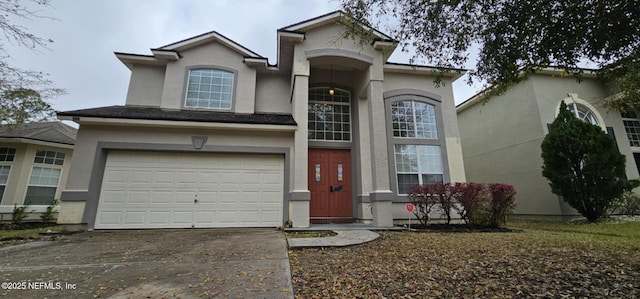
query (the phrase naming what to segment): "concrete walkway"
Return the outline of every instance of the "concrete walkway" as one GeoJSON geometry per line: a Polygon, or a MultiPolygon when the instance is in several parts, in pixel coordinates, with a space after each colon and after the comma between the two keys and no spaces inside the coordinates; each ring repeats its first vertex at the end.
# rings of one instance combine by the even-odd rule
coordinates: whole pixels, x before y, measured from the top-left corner
{"type": "Polygon", "coordinates": [[[338,234],[335,236],[327,237],[305,238],[287,238],[289,248],[316,247],[338,247],[354,245],[372,241],[378,238],[378,234],[372,231],[359,229],[354,229],[350,230],[333,230],[338,234]]]}

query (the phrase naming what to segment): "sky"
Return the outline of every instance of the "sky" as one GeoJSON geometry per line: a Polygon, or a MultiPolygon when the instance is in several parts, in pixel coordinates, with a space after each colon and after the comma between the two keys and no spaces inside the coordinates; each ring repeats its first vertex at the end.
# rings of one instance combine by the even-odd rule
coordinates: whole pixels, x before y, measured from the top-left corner
{"type": "MultiPolygon", "coordinates": [[[[34,34],[55,41],[46,49],[35,51],[22,47],[6,46],[11,57],[9,63],[16,67],[48,73],[55,86],[67,90],[66,94],[50,100],[55,110],[64,111],[114,105],[124,105],[130,76],[130,70],[116,58],[113,52],[121,52],[141,54],[151,54],[149,49],[158,47],[214,30],[269,59],[269,63],[276,63],[277,40],[276,35],[279,28],[322,15],[339,9],[339,2],[335,0],[92,0],[52,0],[50,7],[38,7],[39,15],[50,17],[16,21],[26,27],[34,34]]],[[[467,86],[464,76],[453,84],[456,105],[475,94],[480,87],[467,86]]],[[[408,63],[411,53],[404,53],[397,49],[388,62],[408,63]]]]}

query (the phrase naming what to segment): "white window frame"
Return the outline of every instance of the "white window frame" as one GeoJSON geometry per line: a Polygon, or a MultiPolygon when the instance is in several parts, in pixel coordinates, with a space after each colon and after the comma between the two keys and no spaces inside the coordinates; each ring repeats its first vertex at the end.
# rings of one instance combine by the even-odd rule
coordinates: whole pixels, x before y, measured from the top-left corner
{"type": "MultiPolygon", "coordinates": [[[[32,166],[30,173],[24,200],[23,199],[23,204],[27,204],[27,199],[29,191],[29,187],[39,187],[54,188],[54,195],[52,201],[53,204],[56,200],[56,196],[58,189],[63,173],[62,167],[55,167],[55,165],[43,164],[45,165],[36,165],[32,166]],[[55,185],[38,184],[34,184],[31,182],[33,171],[37,168],[44,170],[59,170],[57,180],[55,185]]],[[[37,206],[42,204],[33,204],[29,202],[30,206],[31,205],[37,206]]],[[[51,204],[46,205],[44,206],[48,206],[51,204]]]]}
{"type": "Polygon", "coordinates": [[[600,126],[596,114],[590,109],[586,106],[581,104],[575,103],[570,103],[568,106],[569,110],[573,113],[575,117],[581,120],[594,125],[599,126],[600,126]],[[585,115],[581,115],[581,114],[581,113],[585,115]]]}
{"type": "MultiPolygon", "coordinates": [[[[351,104],[351,92],[345,89],[338,88],[334,88],[334,94],[330,96],[329,91],[330,87],[313,87],[309,88],[308,113],[310,110],[311,105],[320,105],[329,107],[342,106],[348,108],[348,122],[345,123],[342,119],[338,124],[342,127],[339,131],[334,129],[333,131],[321,130],[323,134],[323,138],[317,138],[317,134],[321,132],[317,130],[319,122],[308,120],[308,141],[335,142],[351,142],[353,139],[353,127],[352,118],[353,110],[351,104]],[[320,90],[320,93],[326,93],[326,99],[322,100],[311,100],[311,93],[316,90],[320,90]],[[327,133],[344,135],[345,134],[349,134],[349,138],[347,139],[342,138],[337,140],[335,138],[331,139],[327,139],[327,133]],[[347,96],[347,101],[332,101],[331,99],[338,96],[347,96]],[[344,131],[343,127],[344,125],[348,125],[349,129],[344,131]],[[317,127],[315,129],[311,129],[312,123],[317,127]]],[[[334,125],[337,123],[334,118],[334,125]]]]}
{"type": "Polygon", "coordinates": [[[640,119],[635,115],[628,115],[621,112],[621,116],[627,137],[629,142],[629,146],[636,149],[640,149],[640,119]],[[628,126],[627,123],[634,123],[634,126],[628,126]],[[635,132],[630,132],[632,128],[636,128],[635,132]],[[633,135],[637,136],[639,138],[632,138],[633,135]]]}
{"type": "MultiPolygon", "coordinates": [[[[392,133],[394,138],[426,139],[434,140],[438,139],[438,129],[436,115],[436,108],[434,105],[424,102],[411,99],[405,99],[407,100],[402,100],[391,102],[391,110],[392,118],[391,122],[392,128],[392,133]],[[413,136],[395,136],[395,128],[392,127],[397,123],[400,128],[401,123],[393,120],[393,108],[394,104],[404,103],[405,102],[411,102],[411,122],[412,126],[413,136]],[[416,103],[425,105],[428,109],[430,108],[433,113],[432,118],[429,122],[424,124],[431,124],[435,125],[435,131],[431,130],[425,132],[431,133],[428,135],[435,135],[433,136],[419,136],[418,124],[416,114],[417,110],[416,107],[416,103]]],[[[402,133],[402,130],[398,131],[402,133]]]]}
{"type": "Polygon", "coordinates": [[[220,68],[212,67],[199,67],[195,68],[190,68],[187,73],[186,85],[183,103],[185,108],[194,109],[220,110],[224,111],[228,111],[232,110],[235,95],[236,73],[232,71],[220,68]],[[198,89],[197,91],[191,90],[192,73],[197,71],[205,71],[218,72],[222,73],[221,82],[219,92],[212,91],[213,83],[206,85],[202,85],[201,82],[197,82],[198,89]],[[211,96],[216,93],[220,95],[217,99],[209,97],[210,98],[199,98],[200,93],[206,94],[207,93],[211,96]],[[231,77],[231,83],[228,85],[223,82],[227,79],[227,75],[231,77]],[[190,93],[198,93],[198,97],[190,97],[190,93]],[[219,105],[213,107],[211,104],[219,101],[219,105]],[[200,101],[206,102],[208,105],[199,105],[200,101]],[[224,98],[224,95],[228,95],[228,106],[226,105],[227,99],[224,98]],[[205,89],[201,90],[199,89],[205,86],[205,89]],[[207,86],[210,90],[205,90],[207,86]],[[191,104],[194,100],[196,104],[191,104]]]}
{"type": "Polygon", "coordinates": [[[66,157],[67,158],[65,153],[56,151],[48,150],[37,150],[33,157],[33,165],[31,168],[28,179],[27,186],[23,200],[23,204],[27,204],[27,199],[29,192],[29,187],[41,187],[54,188],[54,197],[51,202],[55,202],[56,198],[55,198],[58,190],[63,173],[63,168],[66,157]],[[34,169],[38,168],[43,169],[59,170],[56,185],[33,184],[31,181],[34,169]],[[54,153],[54,157],[52,163],[48,163],[46,159],[47,153],[54,153]],[[38,153],[40,152],[44,152],[44,156],[41,156],[42,160],[41,162],[35,161],[39,158],[38,153]],[[60,155],[62,158],[62,164],[58,164],[55,162],[59,160],[60,155]]]}
{"type": "MultiPolygon", "coordinates": [[[[4,187],[2,191],[2,193],[0,193],[0,203],[1,205],[4,199],[4,193],[6,192],[6,188],[9,184],[9,183],[11,176],[11,171],[13,163],[15,159],[16,153],[17,152],[16,148],[8,147],[2,147],[3,149],[7,149],[7,151],[12,150],[14,150],[12,154],[13,158],[9,161],[10,160],[4,160],[0,161],[0,167],[8,167],[9,169],[7,180],[4,184],[0,184],[4,187]]],[[[3,159],[7,159],[4,156],[3,159]]],[[[8,153],[7,156],[8,158],[8,153]]]]}
{"type": "Polygon", "coordinates": [[[442,149],[439,145],[417,144],[394,144],[393,149],[394,147],[394,159],[396,180],[396,184],[398,195],[407,195],[407,193],[402,193],[400,189],[400,182],[398,179],[398,175],[417,175],[418,179],[418,184],[421,185],[426,184],[423,180],[423,175],[440,175],[443,183],[444,181],[444,167],[442,159],[442,149]],[[400,171],[398,168],[398,154],[397,147],[400,146],[413,146],[415,151],[416,163],[416,171],[406,172],[408,171],[400,171]],[[421,166],[425,157],[420,154],[419,147],[426,147],[437,148],[438,150],[440,161],[439,168],[440,168],[439,172],[435,172],[425,169],[421,169],[421,166]]]}
{"type": "Polygon", "coordinates": [[[4,187],[3,188],[1,193],[0,191],[0,205],[1,205],[4,199],[4,193],[6,192],[6,188],[9,184],[11,176],[11,174],[12,164],[5,162],[7,161],[4,161],[0,162],[0,169],[6,167],[9,169],[7,176],[7,181],[3,183],[0,182],[0,186],[4,187]]]}

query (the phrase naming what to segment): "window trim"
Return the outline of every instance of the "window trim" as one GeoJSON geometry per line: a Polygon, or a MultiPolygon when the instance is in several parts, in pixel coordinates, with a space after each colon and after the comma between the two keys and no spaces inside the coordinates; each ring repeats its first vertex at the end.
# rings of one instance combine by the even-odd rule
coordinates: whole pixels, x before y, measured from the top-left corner
{"type": "Polygon", "coordinates": [[[394,195],[394,202],[407,202],[406,194],[398,194],[398,183],[395,156],[395,144],[424,145],[439,146],[441,154],[443,175],[443,182],[450,182],[450,174],[448,162],[448,155],[446,145],[446,140],[442,107],[442,103],[439,95],[424,90],[404,89],[398,89],[384,92],[385,122],[387,138],[387,145],[389,172],[390,188],[394,195]],[[432,139],[405,137],[394,137],[391,110],[391,104],[395,102],[408,100],[426,103],[434,106],[437,129],[437,139],[432,139]]]}
{"type": "MultiPolygon", "coordinates": [[[[13,163],[8,161],[1,161],[0,163],[0,167],[2,167],[7,166],[9,169],[7,180],[4,184],[4,188],[0,194],[0,204],[1,206],[4,200],[4,193],[6,193],[7,189],[7,187],[9,184],[11,180],[11,174],[13,163]]],[[[0,186],[2,185],[1,183],[0,186]]]]}
{"type": "MultiPolygon", "coordinates": [[[[58,193],[63,176],[64,168],[60,165],[54,165],[38,163],[33,163],[30,169],[25,190],[23,201],[23,205],[26,204],[28,190],[30,186],[37,187],[46,187],[53,188],[53,186],[41,185],[36,185],[29,183],[34,169],[36,167],[44,169],[56,169],[60,170],[57,184],[55,187],[53,202],[57,201],[56,200],[56,196],[58,193]]],[[[47,205],[35,205],[30,203],[31,206],[49,206],[47,205]]]]}
{"type": "Polygon", "coordinates": [[[556,118],[559,112],[560,106],[563,100],[568,107],[571,104],[578,104],[583,106],[592,112],[598,123],[597,125],[605,132],[607,132],[606,125],[604,120],[596,108],[584,99],[579,98],[577,94],[569,93],[567,98],[565,98],[559,101],[554,112],[554,119],[556,118]]]}
{"type": "Polygon", "coordinates": [[[181,99],[181,109],[188,110],[201,110],[223,112],[231,112],[235,111],[236,96],[237,92],[238,79],[238,71],[234,69],[216,65],[193,65],[185,68],[185,71],[183,83],[183,91],[181,99]],[[186,105],[188,91],[190,72],[193,70],[198,70],[200,69],[207,69],[218,70],[228,72],[233,74],[234,80],[232,88],[231,105],[229,109],[223,108],[192,107],[186,105]]]}
{"type": "Polygon", "coordinates": [[[9,161],[7,160],[1,160],[0,162],[0,166],[8,166],[9,168],[9,173],[7,178],[7,182],[4,185],[4,189],[2,193],[0,195],[0,204],[1,206],[4,200],[4,193],[6,193],[8,184],[11,180],[11,172],[13,167],[12,167],[15,161],[18,152],[17,148],[11,147],[3,147],[1,148],[5,148],[8,150],[13,150],[13,159],[9,161]]]}
{"type": "Polygon", "coordinates": [[[632,144],[633,140],[629,138],[629,133],[627,130],[627,125],[625,124],[625,120],[626,121],[640,122],[640,118],[634,115],[626,115],[622,113],[620,115],[625,134],[627,138],[629,147],[633,149],[640,149],[640,145],[636,146],[632,144]]]}
{"type": "MultiPolygon", "coordinates": [[[[343,86],[336,86],[336,84],[321,84],[319,85],[313,85],[309,86],[308,90],[316,88],[330,88],[339,89],[349,93],[349,102],[334,102],[338,104],[338,105],[347,106],[349,107],[349,128],[350,140],[324,140],[314,139],[308,138],[308,143],[315,146],[322,145],[333,145],[337,147],[349,146],[357,139],[354,135],[357,131],[355,127],[356,123],[355,116],[356,112],[354,111],[355,107],[353,92],[352,90],[343,86]]],[[[312,102],[307,98],[307,115],[309,112],[309,106],[312,102]]],[[[309,124],[309,120],[307,120],[307,127],[309,124]]]]}

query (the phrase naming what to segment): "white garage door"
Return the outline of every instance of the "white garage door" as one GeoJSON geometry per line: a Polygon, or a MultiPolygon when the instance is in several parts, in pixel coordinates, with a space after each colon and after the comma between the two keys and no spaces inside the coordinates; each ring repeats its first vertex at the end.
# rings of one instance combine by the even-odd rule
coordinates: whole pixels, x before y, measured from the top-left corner
{"type": "Polygon", "coordinates": [[[284,159],[281,155],[187,153],[147,152],[139,151],[109,151],[107,158],[95,225],[96,229],[141,228],[232,227],[274,227],[282,225],[283,211],[283,179],[284,159]]]}

